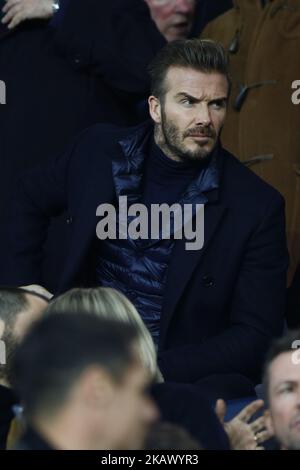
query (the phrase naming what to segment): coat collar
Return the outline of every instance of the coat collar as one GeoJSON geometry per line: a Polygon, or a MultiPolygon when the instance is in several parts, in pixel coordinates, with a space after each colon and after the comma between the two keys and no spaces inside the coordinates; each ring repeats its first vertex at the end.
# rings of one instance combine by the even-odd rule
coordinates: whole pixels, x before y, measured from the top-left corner
{"type": "MultiPolygon", "coordinates": [[[[116,193],[117,197],[125,195],[128,196],[128,202],[137,202],[142,193],[142,186],[143,166],[145,158],[146,149],[153,135],[153,126],[152,122],[147,122],[134,130],[129,136],[119,141],[121,147],[125,158],[113,158],[112,166],[112,170],[116,193]]],[[[220,150],[220,144],[218,144],[211,157],[210,162],[199,174],[198,178],[193,180],[185,192],[180,203],[201,203],[205,204],[216,198],[218,194],[219,182],[219,177],[221,170],[221,163],[218,157],[220,150]],[[212,192],[210,196],[206,194],[212,192]]]]}

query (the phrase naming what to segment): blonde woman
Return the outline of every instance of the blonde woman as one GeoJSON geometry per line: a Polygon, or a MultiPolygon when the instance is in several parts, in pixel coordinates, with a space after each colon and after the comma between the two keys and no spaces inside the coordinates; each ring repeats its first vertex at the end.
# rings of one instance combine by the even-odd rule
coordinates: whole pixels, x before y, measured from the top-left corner
{"type": "Polygon", "coordinates": [[[150,372],[152,377],[155,382],[163,382],[163,377],[157,366],[157,360],[155,347],[151,335],[133,304],[121,293],[114,289],[99,287],[86,289],[80,288],[75,288],[58,297],[50,303],[47,309],[48,313],[59,312],[83,312],[94,313],[99,316],[123,322],[132,324],[138,332],[140,357],[145,366],[150,372]]]}

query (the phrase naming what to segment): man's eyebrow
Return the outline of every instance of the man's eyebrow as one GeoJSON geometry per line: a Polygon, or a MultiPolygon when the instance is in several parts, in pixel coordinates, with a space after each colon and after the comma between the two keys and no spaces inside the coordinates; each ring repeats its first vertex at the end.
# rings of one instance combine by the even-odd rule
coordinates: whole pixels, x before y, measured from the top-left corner
{"type": "Polygon", "coordinates": [[[288,379],[277,383],[275,386],[276,389],[284,385],[298,385],[298,381],[296,380],[291,380],[293,379],[288,380],[288,379]]]}
{"type": "Polygon", "coordinates": [[[187,98],[193,101],[198,102],[200,101],[200,99],[189,94],[185,92],[180,92],[175,95],[175,98],[187,98]]]}
{"type": "MultiPolygon", "coordinates": [[[[198,103],[198,102],[202,101],[200,98],[193,96],[186,92],[180,92],[175,95],[175,98],[187,98],[194,102],[198,103]]],[[[228,97],[226,96],[220,96],[222,97],[217,97],[210,100],[208,101],[211,102],[220,102],[224,101],[226,102],[228,101],[228,97]]]]}

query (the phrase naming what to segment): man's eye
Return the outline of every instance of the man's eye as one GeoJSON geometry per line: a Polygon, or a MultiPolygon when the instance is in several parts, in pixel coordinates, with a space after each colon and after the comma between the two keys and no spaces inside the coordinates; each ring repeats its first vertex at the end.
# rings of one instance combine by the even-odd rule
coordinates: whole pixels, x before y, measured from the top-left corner
{"type": "Polygon", "coordinates": [[[213,109],[218,109],[218,110],[223,108],[225,107],[225,103],[222,101],[217,101],[213,102],[210,104],[213,109]]]}
{"type": "Polygon", "coordinates": [[[279,389],[279,394],[284,394],[289,393],[293,391],[293,387],[291,386],[284,386],[286,387],[281,387],[283,388],[279,389]]]}
{"type": "Polygon", "coordinates": [[[194,104],[193,103],[190,99],[186,98],[187,99],[184,99],[180,102],[184,105],[190,106],[194,104]]]}

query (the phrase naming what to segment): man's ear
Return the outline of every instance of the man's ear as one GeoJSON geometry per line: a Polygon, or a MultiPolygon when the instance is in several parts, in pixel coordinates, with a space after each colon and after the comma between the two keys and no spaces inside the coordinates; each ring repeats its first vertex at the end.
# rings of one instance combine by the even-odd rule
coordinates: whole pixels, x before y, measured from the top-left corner
{"type": "Polygon", "coordinates": [[[152,95],[148,98],[149,110],[149,112],[152,119],[156,124],[160,124],[161,122],[161,104],[159,100],[159,99],[152,95]]]}
{"type": "Polygon", "coordinates": [[[273,435],[274,435],[274,430],[272,418],[270,413],[269,409],[268,409],[264,411],[264,418],[266,427],[269,432],[273,435]]]}
{"type": "Polygon", "coordinates": [[[114,386],[113,382],[109,375],[102,369],[98,367],[91,366],[81,376],[79,392],[84,401],[87,406],[95,407],[95,409],[106,408],[112,399],[114,386]]]}

